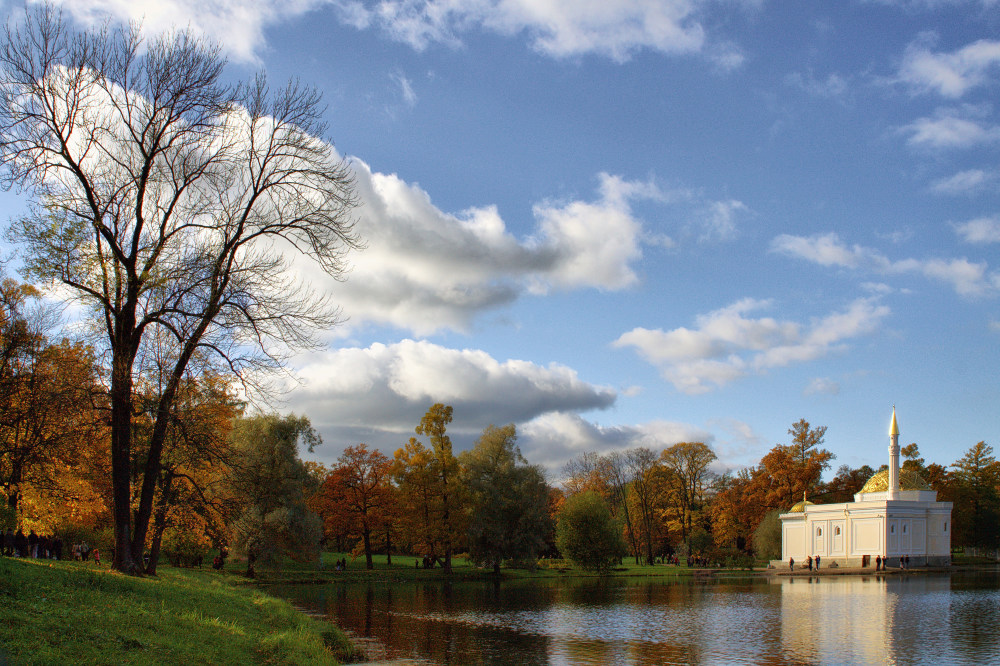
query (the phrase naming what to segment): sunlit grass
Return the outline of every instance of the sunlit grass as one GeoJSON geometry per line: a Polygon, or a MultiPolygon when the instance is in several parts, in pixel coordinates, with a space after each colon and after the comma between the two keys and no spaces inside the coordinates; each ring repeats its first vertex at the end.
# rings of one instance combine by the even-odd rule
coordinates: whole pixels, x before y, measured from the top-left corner
{"type": "Polygon", "coordinates": [[[91,564],[0,558],[0,663],[29,664],[81,663],[96,664],[177,664],[200,663],[223,664],[336,664],[335,651],[350,649],[343,635],[328,625],[299,613],[288,604],[245,585],[232,585],[237,577],[208,570],[181,570],[162,566],[156,578],[135,578],[100,569],[91,564]]]}

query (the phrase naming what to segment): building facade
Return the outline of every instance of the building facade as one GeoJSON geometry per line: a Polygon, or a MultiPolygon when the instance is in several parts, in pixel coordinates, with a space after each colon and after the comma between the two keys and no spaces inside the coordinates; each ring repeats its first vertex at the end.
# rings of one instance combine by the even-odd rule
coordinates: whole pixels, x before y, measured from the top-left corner
{"type": "Polygon", "coordinates": [[[854,497],[854,502],[831,504],[815,504],[804,499],[780,516],[782,524],[782,561],[776,565],[787,564],[790,558],[801,564],[809,557],[820,557],[824,566],[858,567],[873,565],[877,556],[883,558],[891,566],[898,566],[901,557],[907,556],[911,566],[936,566],[950,564],[951,526],[952,503],[937,501],[937,495],[919,475],[899,469],[898,427],[894,408],[890,429],[890,463],[888,469],[876,473],[854,497]]]}

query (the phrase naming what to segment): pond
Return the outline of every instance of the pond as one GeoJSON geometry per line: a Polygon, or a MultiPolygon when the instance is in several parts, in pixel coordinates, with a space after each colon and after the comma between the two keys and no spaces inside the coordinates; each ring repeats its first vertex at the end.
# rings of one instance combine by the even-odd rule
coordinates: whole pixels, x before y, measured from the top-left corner
{"type": "Polygon", "coordinates": [[[890,576],[742,577],[567,579],[480,583],[331,584],[275,587],[269,590],[359,636],[378,657],[416,664],[650,664],[1000,664],[1000,573],[985,572],[890,576]]]}

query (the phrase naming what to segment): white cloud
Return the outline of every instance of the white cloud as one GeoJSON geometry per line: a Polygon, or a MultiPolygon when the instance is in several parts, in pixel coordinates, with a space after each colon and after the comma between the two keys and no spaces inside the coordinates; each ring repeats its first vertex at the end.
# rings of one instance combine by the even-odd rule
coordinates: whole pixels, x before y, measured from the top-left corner
{"type": "Polygon", "coordinates": [[[901,128],[899,132],[910,135],[907,141],[913,147],[936,149],[953,149],[968,148],[1000,142],[1000,127],[984,123],[976,116],[982,114],[980,109],[941,109],[932,117],[921,118],[901,128]]]}
{"type": "Polygon", "coordinates": [[[603,409],[615,403],[616,395],[613,389],[583,382],[571,368],[556,364],[542,366],[519,360],[498,361],[482,350],[455,350],[423,341],[404,340],[394,344],[374,344],[366,348],[346,348],[319,353],[303,358],[295,370],[302,383],[296,387],[294,410],[303,410],[317,427],[365,428],[377,423],[381,431],[392,433],[410,433],[432,403],[441,402],[455,407],[454,430],[475,434],[488,424],[521,423],[550,412],[603,409]]]}
{"type": "MultiPolygon", "coordinates": [[[[525,237],[514,237],[495,206],[487,205],[450,215],[434,206],[427,191],[392,174],[375,173],[361,160],[353,160],[356,186],[360,201],[358,232],[367,240],[367,249],[349,256],[353,267],[346,282],[334,282],[307,263],[295,263],[300,275],[339,304],[350,321],[331,333],[342,336],[365,324],[386,324],[423,336],[442,330],[468,331],[477,314],[506,306],[526,294],[543,295],[555,290],[595,289],[620,291],[639,281],[633,266],[642,258],[643,245],[674,245],[667,236],[648,233],[632,210],[634,202],[646,200],[653,204],[712,209],[714,204],[681,191],[664,191],[651,181],[629,181],[615,175],[599,174],[598,194],[594,200],[547,201],[533,206],[537,226],[525,237]]],[[[743,209],[742,203],[729,201],[722,204],[719,233],[731,233],[731,218],[743,209]]]]}
{"type": "Polygon", "coordinates": [[[660,368],[663,376],[682,392],[692,394],[704,393],[752,374],[761,374],[771,369],[814,360],[844,348],[845,341],[871,333],[890,310],[878,304],[874,298],[857,299],[841,312],[835,312],[806,324],[789,321],[780,321],[769,317],[755,318],[747,317],[747,313],[771,307],[771,301],[744,299],[724,308],[697,317],[694,328],[680,328],[668,331],[637,328],[622,335],[612,344],[616,347],[634,347],[641,356],[660,368]]]}
{"type": "MultiPolygon", "coordinates": [[[[461,43],[461,35],[475,28],[486,29],[502,35],[525,35],[537,51],[559,58],[594,53],[622,63],[639,50],[647,49],[669,54],[699,53],[706,44],[705,30],[698,20],[698,12],[702,3],[697,0],[609,0],[602,2],[575,2],[571,0],[474,0],[463,2],[452,0],[336,0],[334,4],[342,21],[360,29],[375,27],[386,32],[391,38],[421,50],[436,42],[456,46],[461,43]]],[[[735,47],[727,47],[711,51],[723,66],[732,67],[742,62],[735,47]]]]}
{"type": "Polygon", "coordinates": [[[264,44],[264,27],[302,15],[326,4],[326,0],[256,0],[252,3],[238,0],[215,0],[208,2],[196,0],[53,0],[55,4],[66,10],[75,20],[86,25],[99,26],[109,18],[122,22],[141,21],[145,35],[155,35],[176,28],[189,28],[219,44],[232,59],[243,62],[258,62],[257,53],[264,44]]]}
{"type": "Polygon", "coordinates": [[[919,260],[910,258],[892,261],[875,250],[859,246],[847,247],[834,232],[808,237],[781,235],[772,240],[771,251],[814,262],[821,265],[872,271],[887,275],[916,273],[933,280],[948,284],[960,295],[968,297],[988,296],[1000,292],[1000,273],[990,272],[985,262],[972,262],[965,258],[949,259],[936,258],[919,260]]]}
{"type": "Polygon", "coordinates": [[[984,217],[978,218],[962,223],[954,225],[955,230],[964,241],[968,243],[995,243],[1000,242],[1000,216],[996,215],[991,217],[984,217]]]}
{"type": "Polygon", "coordinates": [[[312,282],[329,289],[350,320],[349,325],[369,323],[389,324],[422,335],[443,329],[466,330],[475,314],[511,303],[525,293],[543,294],[555,289],[597,288],[607,290],[623,289],[638,281],[631,265],[642,256],[643,226],[630,210],[633,199],[660,197],[655,184],[631,182],[602,173],[597,200],[539,204],[534,208],[538,223],[533,235],[520,239],[511,234],[495,206],[472,208],[454,216],[434,207],[427,192],[395,175],[373,172],[361,160],[355,160],[356,185],[363,205],[359,210],[359,231],[369,244],[365,251],[352,255],[353,269],[346,283],[333,283],[316,273],[309,276],[312,282]]]}
{"type": "Polygon", "coordinates": [[[561,412],[554,412],[537,417],[519,428],[519,443],[525,456],[530,462],[542,465],[552,471],[554,477],[558,478],[566,462],[585,453],[607,454],[613,451],[642,446],[658,451],[683,441],[698,441],[711,445],[715,437],[706,430],[690,424],[667,421],[656,421],[635,425],[602,426],[589,421],[576,414],[561,412]]]}
{"type": "Polygon", "coordinates": [[[929,41],[933,41],[933,36],[925,35],[906,49],[898,74],[898,80],[908,85],[918,92],[935,92],[945,97],[956,99],[962,97],[971,89],[989,83],[991,71],[1000,69],[1000,41],[982,39],[950,53],[935,53],[930,50],[929,41]]]}
{"type": "Polygon", "coordinates": [[[980,169],[970,169],[937,181],[931,185],[931,191],[940,194],[970,194],[996,185],[1000,180],[1000,171],[988,171],[980,169]]]}

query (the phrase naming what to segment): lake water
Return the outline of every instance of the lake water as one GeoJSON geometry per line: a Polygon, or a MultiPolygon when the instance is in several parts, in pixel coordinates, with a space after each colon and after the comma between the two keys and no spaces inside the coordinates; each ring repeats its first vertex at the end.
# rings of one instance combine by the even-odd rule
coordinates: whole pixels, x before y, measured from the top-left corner
{"type": "Polygon", "coordinates": [[[313,613],[320,614],[365,641],[379,657],[419,664],[554,664],[1000,664],[1000,574],[989,572],[936,575],[787,577],[711,577],[675,580],[669,578],[556,580],[491,583],[352,585],[343,584],[288,586],[270,589],[313,613]]]}

